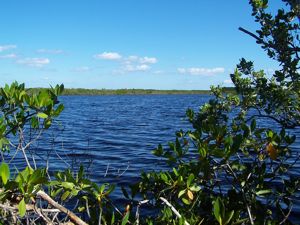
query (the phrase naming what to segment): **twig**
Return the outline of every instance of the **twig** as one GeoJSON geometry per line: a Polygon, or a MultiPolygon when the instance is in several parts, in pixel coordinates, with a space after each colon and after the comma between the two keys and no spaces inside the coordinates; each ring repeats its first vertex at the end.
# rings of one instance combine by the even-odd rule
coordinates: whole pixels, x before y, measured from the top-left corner
{"type": "MultiPolygon", "coordinates": [[[[250,208],[247,201],[243,186],[241,184],[241,189],[244,201],[244,202],[246,205],[247,211],[250,221],[251,225],[254,225],[254,221],[252,216],[250,208]]],[[[239,181],[236,175],[229,164],[228,162],[227,164],[226,164],[232,174],[237,182],[239,181]]],[[[247,180],[250,177],[251,173],[249,174],[247,180]]]]}
{"type": "MultiPolygon", "coordinates": [[[[166,205],[170,207],[174,214],[179,218],[183,217],[179,214],[179,212],[172,206],[174,205],[170,205],[172,204],[168,202],[165,198],[161,197],[160,196],[160,200],[162,200],[166,205]]],[[[185,225],[191,225],[186,221],[184,221],[185,225]]]]}
{"type": "Polygon", "coordinates": [[[139,225],[139,210],[140,206],[149,202],[149,200],[142,200],[144,201],[139,201],[136,212],[136,225],[139,225]]]}
{"type": "MultiPolygon", "coordinates": [[[[11,211],[18,211],[18,206],[16,205],[12,206],[4,204],[0,204],[0,208],[5,209],[11,211]]],[[[47,213],[53,213],[62,212],[58,209],[40,209],[42,212],[47,213]]],[[[34,210],[34,205],[28,205],[27,203],[26,207],[26,211],[34,211],[35,209],[34,210]]]]}
{"type": "Polygon", "coordinates": [[[47,225],[53,225],[52,221],[50,219],[43,215],[43,214],[42,210],[38,208],[34,205],[34,210],[46,223],[47,221],[47,225]]]}
{"type": "Polygon", "coordinates": [[[70,211],[66,208],[53,200],[49,195],[44,192],[40,190],[40,191],[37,192],[37,196],[38,196],[45,200],[51,205],[62,212],[68,215],[73,222],[79,225],[87,225],[87,223],[86,223],[77,216],[72,212],[70,211]]]}
{"type": "Polygon", "coordinates": [[[101,225],[102,215],[102,208],[100,204],[100,214],[98,220],[98,225],[101,225]]]}
{"type": "Polygon", "coordinates": [[[28,158],[26,154],[25,149],[22,145],[23,141],[24,138],[22,129],[20,127],[19,130],[20,133],[19,138],[19,142],[18,149],[21,149],[22,152],[27,165],[31,170],[32,168],[29,162],[28,158]]]}
{"type": "Polygon", "coordinates": [[[282,212],[284,216],[284,219],[279,223],[280,225],[285,223],[287,219],[288,219],[293,207],[293,205],[292,205],[289,210],[287,214],[285,216],[283,212],[282,212]]]}

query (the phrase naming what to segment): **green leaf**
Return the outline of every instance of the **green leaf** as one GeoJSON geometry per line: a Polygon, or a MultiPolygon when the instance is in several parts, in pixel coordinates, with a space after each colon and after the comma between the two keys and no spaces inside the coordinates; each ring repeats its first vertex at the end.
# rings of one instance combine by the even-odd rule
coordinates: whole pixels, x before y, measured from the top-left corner
{"type": "Polygon", "coordinates": [[[64,89],[64,85],[62,84],[61,84],[58,89],[57,95],[59,95],[63,93],[64,89]]]}
{"type": "Polygon", "coordinates": [[[64,109],[64,105],[62,104],[60,104],[57,108],[54,113],[56,115],[54,116],[59,116],[59,115],[64,109]]]}
{"type": "Polygon", "coordinates": [[[31,120],[31,124],[32,128],[38,128],[39,126],[39,122],[37,118],[36,117],[32,117],[31,120]]]}
{"type": "Polygon", "coordinates": [[[106,192],[107,195],[111,193],[111,191],[112,193],[115,188],[115,185],[111,184],[110,186],[109,184],[109,187],[106,192]]]}
{"type": "Polygon", "coordinates": [[[234,214],[234,210],[233,210],[228,213],[226,213],[226,217],[224,223],[223,222],[224,225],[229,224],[229,223],[232,218],[234,214]]]}
{"type": "Polygon", "coordinates": [[[51,194],[52,197],[56,197],[59,193],[63,191],[63,188],[58,188],[60,189],[54,190],[52,191],[51,194]]]}
{"type": "Polygon", "coordinates": [[[19,202],[18,207],[19,213],[21,218],[22,217],[26,214],[26,206],[24,198],[21,198],[23,199],[19,202]]]}
{"type": "Polygon", "coordinates": [[[0,176],[2,179],[3,184],[5,185],[9,179],[10,175],[10,172],[8,164],[7,164],[4,162],[2,162],[0,166],[0,176]]]}
{"type": "Polygon", "coordinates": [[[34,171],[32,175],[31,175],[29,179],[28,184],[32,184],[34,185],[39,184],[43,184],[47,182],[47,178],[46,178],[43,170],[39,169],[38,169],[34,171]]]}
{"type": "Polygon", "coordinates": [[[177,170],[175,170],[177,169],[173,167],[173,171],[176,177],[177,176],[179,175],[179,174],[177,170]]]}
{"type": "Polygon", "coordinates": [[[69,182],[63,182],[61,183],[62,187],[63,187],[70,190],[74,188],[75,185],[73,183],[69,182]]]}
{"type": "Polygon", "coordinates": [[[70,191],[66,191],[62,194],[61,199],[63,201],[65,201],[70,195],[70,191]]]}
{"type": "Polygon", "coordinates": [[[193,140],[197,140],[196,136],[192,133],[188,133],[188,136],[193,140]]]}
{"type": "Polygon", "coordinates": [[[45,129],[48,129],[51,125],[52,123],[51,118],[48,118],[44,120],[44,125],[45,129]]]}
{"type": "Polygon", "coordinates": [[[199,147],[198,151],[201,156],[201,157],[205,158],[207,155],[207,150],[203,147],[199,147]]]}
{"type": "Polygon", "coordinates": [[[191,187],[190,186],[190,190],[194,192],[197,192],[201,190],[201,187],[199,186],[195,186],[195,185],[191,187]]]}
{"type": "Polygon", "coordinates": [[[157,148],[153,151],[152,150],[152,154],[154,154],[156,156],[162,156],[163,152],[164,152],[163,149],[162,145],[160,143],[157,148]]]}
{"type": "Polygon", "coordinates": [[[188,178],[187,183],[187,187],[189,187],[190,186],[192,181],[193,181],[195,177],[193,173],[191,173],[188,178]]]}
{"type": "Polygon", "coordinates": [[[217,198],[214,203],[213,205],[214,209],[214,213],[215,217],[219,223],[221,225],[222,225],[222,208],[221,203],[222,205],[220,198],[217,198]]]}
{"type": "Polygon", "coordinates": [[[264,189],[266,190],[261,190],[257,192],[256,191],[256,195],[261,196],[271,193],[272,193],[272,189],[264,189]]]}
{"type": "Polygon", "coordinates": [[[37,117],[44,119],[48,118],[48,115],[44,113],[41,112],[37,114],[37,117]]]}
{"type": "Polygon", "coordinates": [[[165,173],[161,173],[160,175],[162,180],[166,183],[168,182],[168,177],[165,173]]]}
{"type": "Polygon", "coordinates": [[[102,185],[101,186],[99,190],[99,193],[103,193],[107,185],[106,184],[104,184],[102,185]]]}
{"type": "Polygon", "coordinates": [[[8,139],[4,137],[3,137],[1,138],[0,139],[0,152],[2,149],[2,151],[8,148],[9,144],[8,146],[9,142],[8,139]]]}
{"type": "Polygon", "coordinates": [[[128,193],[124,187],[122,186],[121,185],[121,190],[123,194],[125,197],[125,198],[129,199],[129,197],[128,193]]]}
{"type": "Polygon", "coordinates": [[[71,194],[73,196],[77,196],[80,190],[76,189],[72,189],[71,194]]]}
{"type": "Polygon", "coordinates": [[[251,128],[252,133],[255,129],[256,127],[256,121],[254,118],[251,122],[251,127],[250,125],[251,128]]]}
{"type": "Polygon", "coordinates": [[[115,222],[115,215],[113,211],[111,221],[111,225],[113,225],[115,222]]]}
{"type": "Polygon", "coordinates": [[[189,205],[191,204],[191,201],[185,198],[180,199],[182,200],[184,204],[189,205]]]}
{"type": "Polygon", "coordinates": [[[129,212],[127,212],[125,216],[124,216],[122,220],[122,224],[120,225],[124,225],[127,224],[127,223],[129,219],[129,212]]]}
{"type": "Polygon", "coordinates": [[[186,190],[187,189],[184,189],[180,191],[178,195],[178,199],[179,198],[183,195],[185,194],[186,190]]]}

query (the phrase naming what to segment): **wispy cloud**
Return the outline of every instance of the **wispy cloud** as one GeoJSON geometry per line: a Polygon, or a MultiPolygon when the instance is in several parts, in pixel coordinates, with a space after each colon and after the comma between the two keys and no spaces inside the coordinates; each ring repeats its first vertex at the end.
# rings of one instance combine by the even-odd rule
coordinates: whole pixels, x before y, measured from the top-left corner
{"type": "Polygon", "coordinates": [[[22,59],[15,61],[19,64],[25,65],[33,67],[39,67],[39,68],[44,66],[50,63],[50,60],[47,58],[26,58],[22,59]]]}
{"type": "Polygon", "coordinates": [[[133,65],[129,64],[124,67],[124,71],[131,72],[144,72],[150,70],[151,67],[148,65],[144,64],[138,65],[133,65]]]}
{"type": "Polygon", "coordinates": [[[16,54],[12,53],[13,54],[0,55],[0,58],[3,59],[14,59],[18,57],[16,54]]]}
{"type": "Polygon", "coordinates": [[[66,53],[62,50],[58,49],[39,49],[35,52],[39,53],[50,54],[61,54],[66,53]]]}
{"type": "Polygon", "coordinates": [[[72,71],[75,72],[81,73],[90,72],[91,70],[91,68],[86,66],[81,66],[83,67],[78,67],[73,69],[72,71]]]}
{"type": "Polygon", "coordinates": [[[142,64],[154,64],[158,62],[157,58],[153,57],[146,57],[148,56],[143,57],[133,56],[135,55],[131,56],[128,56],[125,60],[124,58],[124,62],[131,63],[129,62],[134,62],[142,64]]]}
{"type": "Polygon", "coordinates": [[[158,60],[154,57],[144,57],[140,58],[140,63],[147,64],[153,64],[157,63],[158,60]]]}
{"type": "Polygon", "coordinates": [[[1,46],[0,47],[0,52],[12,49],[16,49],[18,47],[15,45],[3,45],[1,46]]]}
{"type": "Polygon", "coordinates": [[[153,57],[144,56],[142,57],[136,55],[122,56],[120,53],[116,52],[102,52],[104,53],[94,55],[94,58],[98,59],[109,60],[118,60],[120,67],[119,69],[113,70],[119,73],[138,72],[143,72],[148,71],[151,69],[150,65],[158,62],[157,58],[153,57]]]}
{"type": "Polygon", "coordinates": [[[122,57],[119,53],[115,52],[102,52],[104,53],[94,55],[94,58],[98,59],[111,60],[118,60],[122,58],[122,57]]]}
{"type": "Polygon", "coordinates": [[[232,85],[233,83],[231,79],[227,79],[223,81],[224,84],[228,84],[232,85]]]}
{"type": "Polygon", "coordinates": [[[226,70],[222,67],[210,68],[200,68],[193,67],[189,68],[178,68],[177,71],[182,74],[198,75],[209,76],[215,75],[218,74],[226,72],[224,71],[226,70]]]}
{"type": "Polygon", "coordinates": [[[158,60],[154,57],[150,57],[144,56],[146,57],[141,57],[134,55],[130,55],[132,56],[125,57],[122,61],[123,66],[122,69],[123,72],[143,72],[148,71],[152,68],[148,65],[150,64],[154,64],[158,62],[158,60]]]}
{"type": "Polygon", "coordinates": [[[164,74],[164,71],[160,70],[157,70],[152,73],[154,74],[164,74]]]}

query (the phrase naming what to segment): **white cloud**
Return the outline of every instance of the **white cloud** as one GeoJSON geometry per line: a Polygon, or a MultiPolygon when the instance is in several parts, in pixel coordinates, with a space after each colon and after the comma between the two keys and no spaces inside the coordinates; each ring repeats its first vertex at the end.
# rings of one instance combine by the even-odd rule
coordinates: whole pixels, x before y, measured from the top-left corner
{"type": "Polygon", "coordinates": [[[83,67],[78,67],[73,69],[74,72],[77,72],[82,73],[91,71],[91,68],[86,66],[81,66],[83,67]]]}
{"type": "Polygon", "coordinates": [[[33,67],[42,67],[50,63],[50,60],[47,58],[26,58],[22,59],[15,61],[19,64],[21,64],[33,67]]]}
{"type": "Polygon", "coordinates": [[[124,68],[125,71],[130,72],[143,72],[147,71],[151,68],[150,66],[145,64],[140,64],[142,65],[126,65],[124,68]]]}
{"type": "Polygon", "coordinates": [[[3,45],[1,46],[0,47],[0,52],[7,50],[14,49],[18,47],[15,45],[3,45]]]}
{"type": "Polygon", "coordinates": [[[65,52],[63,50],[57,49],[39,49],[35,52],[39,53],[52,54],[62,54],[65,52]]]}
{"type": "Polygon", "coordinates": [[[226,70],[222,67],[210,68],[200,68],[192,67],[190,68],[178,68],[177,71],[182,74],[199,75],[210,76],[218,74],[226,72],[224,71],[226,70]]]}
{"type": "Polygon", "coordinates": [[[223,83],[226,84],[231,84],[232,86],[233,83],[231,79],[226,79],[228,80],[224,80],[223,83]]]}
{"type": "Polygon", "coordinates": [[[102,52],[104,53],[94,55],[94,58],[98,59],[113,60],[119,60],[119,62],[121,66],[119,69],[115,70],[119,73],[134,72],[141,72],[148,71],[151,69],[150,64],[154,64],[158,62],[157,58],[153,57],[150,57],[146,56],[142,57],[135,55],[124,56],[124,57],[120,54],[116,52],[102,52]]]}
{"type": "Polygon", "coordinates": [[[125,60],[124,58],[124,63],[127,63],[128,64],[133,62],[143,64],[154,64],[158,62],[158,60],[154,57],[150,57],[144,56],[146,57],[140,57],[133,55],[132,56],[128,56],[125,60]]]}
{"type": "Polygon", "coordinates": [[[178,68],[177,71],[182,74],[187,73],[186,71],[188,71],[184,68],[178,68]]]}
{"type": "Polygon", "coordinates": [[[125,61],[135,62],[139,60],[139,57],[134,55],[127,57],[127,59],[125,61]]]}
{"type": "Polygon", "coordinates": [[[0,58],[3,59],[12,59],[17,58],[17,55],[13,53],[12,54],[2,55],[0,55],[0,58]]]}
{"type": "Polygon", "coordinates": [[[140,63],[145,64],[153,64],[157,63],[157,59],[154,57],[143,57],[139,59],[140,61],[140,63]]]}
{"type": "Polygon", "coordinates": [[[123,72],[143,72],[148,71],[152,68],[148,65],[157,63],[157,59],[154,57],[150,57],[144,56],[146,57],[140,57],[135,55],[131,55],[123,59],[122,62],[125,66],[122,68],[123,72]]]}
{"type": "Polygon", "coordinates": [[[117,60],[122,58],[122,57],[119,53],[115,52],[102,52],[104,53],[94,55],[94,58],[98,59],[113,60],[117,60]]]}

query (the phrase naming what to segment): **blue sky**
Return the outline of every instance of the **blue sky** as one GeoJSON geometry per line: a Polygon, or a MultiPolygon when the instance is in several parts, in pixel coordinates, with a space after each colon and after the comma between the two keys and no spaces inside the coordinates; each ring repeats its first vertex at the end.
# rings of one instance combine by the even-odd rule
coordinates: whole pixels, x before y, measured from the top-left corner
{"type": "Polygon", "coordinates": [[[31,0],[25,1],[11,0],[0,2],[0,85],[14,81],[23,82],[29,87],[46,87],[57,84],[64,83],[66,87],[101,88],[111,89],[124,88],[181,89],[209,89],[210,85],[229,85],[229,75],[233,70],[241,57],[255,61],[256,68],[271,71],[276,67],[276,63],[271,61],[255,42],[252,38],[237,30],[239,26],[254,31],[257,27],[251,15],[251,9],[247,0],[240,1],[160,0],[71,0],[31,0]]]}

